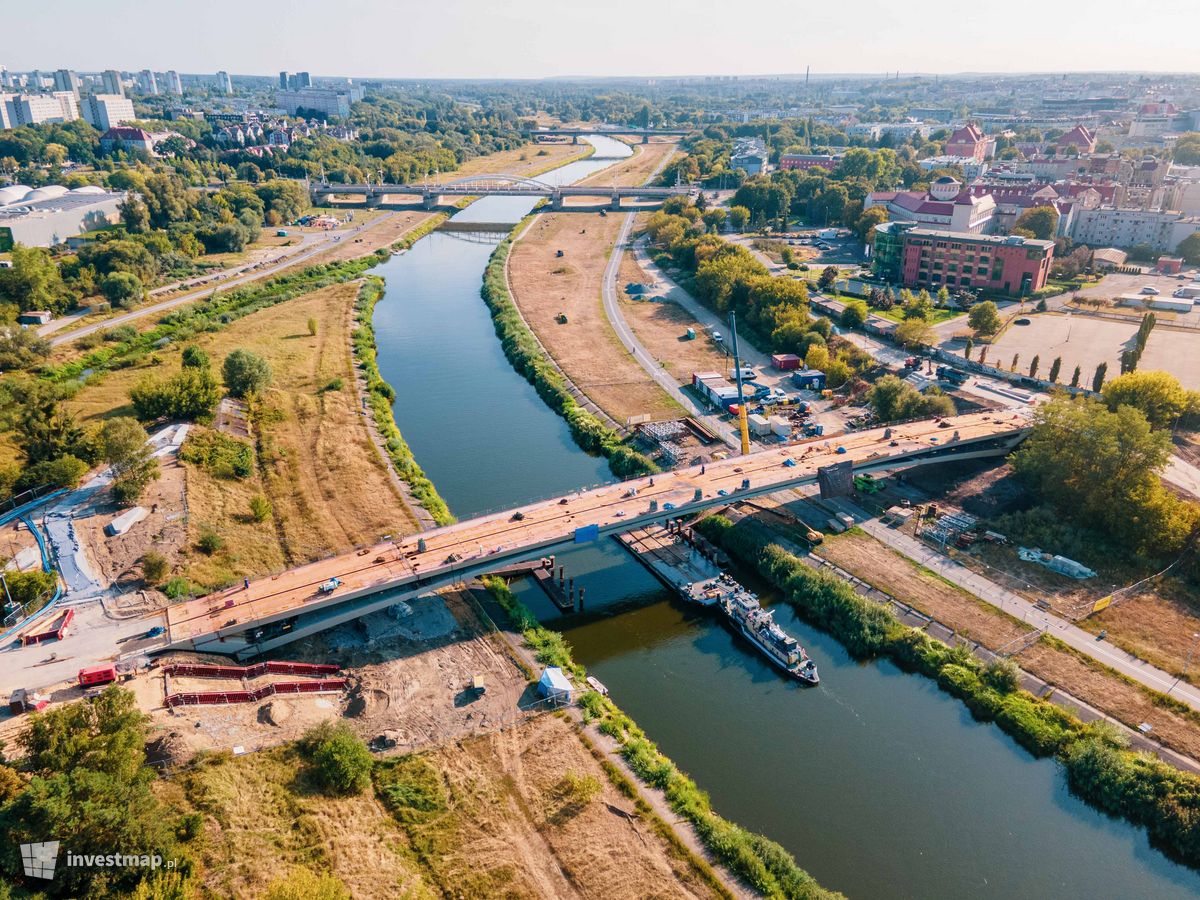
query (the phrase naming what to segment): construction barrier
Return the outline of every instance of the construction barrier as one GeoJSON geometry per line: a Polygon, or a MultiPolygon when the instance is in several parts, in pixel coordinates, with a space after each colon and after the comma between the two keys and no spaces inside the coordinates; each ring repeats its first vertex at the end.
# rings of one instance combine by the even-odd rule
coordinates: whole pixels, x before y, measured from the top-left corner
{"type": "Polygon", "coordinates": [[[20,641],[23,646],[39,644],[52,638],[62,641],[68,627],[74,618],[74,609],[68,608],[52,620],[52,624],[44,631],[26,633],[20,636],[20,641]]]}
{"type": "Polygon", "coordinates": [[[269,661],[245,667],[232,665],[210,665],[179,663],[172,663],[162,667],[165,675],[172,675],[201,678],[252,679],[267,674],[276,674],[310,676],[332,675],[340,670],[340,666],[327,664],[315,664],[281,661],[269,661]]]}
{"type": "Polygon", "coordinates": [[[273,683],[254,690],[199,692],[191,692],[171,694],[165,698],[165,705],[169,708],[187,705],[207,705],[252,702],[276,695],[340,692],[345,689],[346,683],[345,679],[323,679],[311,681],[273,683]]]}

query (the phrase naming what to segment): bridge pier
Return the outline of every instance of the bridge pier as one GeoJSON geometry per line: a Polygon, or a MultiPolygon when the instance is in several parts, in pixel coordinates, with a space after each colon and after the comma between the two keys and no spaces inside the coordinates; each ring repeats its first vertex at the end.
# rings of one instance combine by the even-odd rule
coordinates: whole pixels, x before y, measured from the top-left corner
{"type": "Polygon", "coordinates": [[[641,141],[642,144],[648,144],[650,136],[649,133],[643,133],[641,141]]]}
{"type": "Polygon", "coordinates": [[[621,196],[618,194],[613,194],[610,201],[610,210],[615,211],[620,211],[621,207],[621,196]]]}
{"type": "Polygon", "coordinates": [[[374,193],[365,196],[365,205],[368,209],[373,208],[377,208],[383,205],[384,201],[384,195],[381,193],[374,193]]]}
{"type": "Polygon", "coordinates": [[[437,207],[440,197],[437,193],[428,192],[422,195],[422,205],[425,210],[432,210],[437,207]]]}
{"type": "Polygon", "coordinates": [[[564,207],[564,198],[562,194],[556,191],[551,197],[551,207],[552,211],[561,211],[564,207]]]}
{"type": "Polygon", "coordinates": [[[573,134],[571,143],[576,146],[579,142],[579,135],[577,134],[573,134]]]}

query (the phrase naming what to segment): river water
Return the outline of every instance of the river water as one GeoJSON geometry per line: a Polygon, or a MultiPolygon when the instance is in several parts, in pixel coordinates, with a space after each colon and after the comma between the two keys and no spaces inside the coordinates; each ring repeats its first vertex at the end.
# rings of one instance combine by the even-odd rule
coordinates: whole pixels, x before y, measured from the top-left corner
{"type": "MultiPolygon", "coordinates": [[[[517,592],[543,619],[566,633],[578,659],[610,688],[614,698],[683,770],[692,775],[724,816],[783,843],[824,885],[856,897],[885,898],[1179,898],[1200,896],[1200,875],[1171,862],[1150,847],[1144,831],[1098,813],[1070,795],[1054,761],[1034,759],[995,727],[974,722],[964,706],[923,677],[902,673],[888,662],[855,663],[835,640],[797,620],[787,604],[777,605],[776,620],[803,642],[822,672],[822,686],[809,690],[783,678],[712,615],[679,603],[615,543],[602,543],[559,556],[587,595],[587,613],[563,618],[536,588],[520,585],[517,592]]],[[[395,419],[421,465],[459,518],[612,479],[605,462],[579,451],[562,420],[548,409],[504,357],[478,289],[494,242],[435,232],[375,270],[386,279],[386,293],[374,311],[381,372],[396,390],[395,419]]],[[[596,136],[597,155],[538,177],[558,184],[580,180],[631,152],[620,142],[596,136]]],[[[455,216],[458,221],[517,222],[533,207],[527,198],[484,198],[455,216]]]]}

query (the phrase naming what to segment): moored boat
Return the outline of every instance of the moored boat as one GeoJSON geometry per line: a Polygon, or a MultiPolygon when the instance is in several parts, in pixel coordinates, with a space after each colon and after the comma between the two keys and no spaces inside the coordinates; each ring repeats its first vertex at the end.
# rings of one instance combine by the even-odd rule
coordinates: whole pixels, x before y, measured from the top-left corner
{"type": "Polygon", "coordinates": [[[819,683],[819,676],[815,664],[797,641],[774,622],[773,613],[762,608],[756,595],[738,586],[737,590],[722,599],[722,610],[745,637],[760,649],[774,664],[802,682],[815,685],[819,683]]]}

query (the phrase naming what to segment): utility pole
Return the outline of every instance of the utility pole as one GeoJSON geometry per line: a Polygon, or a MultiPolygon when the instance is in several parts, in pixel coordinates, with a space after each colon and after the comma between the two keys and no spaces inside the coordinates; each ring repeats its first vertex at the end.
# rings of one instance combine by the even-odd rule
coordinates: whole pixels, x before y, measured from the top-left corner
{"type": "Polygon", "coordinates": [[[1166,697],[1170,695],[1174,688],[1187,673],[1191,663],[1194,652],[1196,648],[1197,642],[1200,642],[1200,633],[1193,633],[1193,642],[1190,648],[1185,661],[1185,665],[1181,674],[1176,679],[1166,693],[1166,697]]]}
{"type": "Polygon", "coordinates": [[[742,455],[748,455],[750,451],[748,428],[748,420],[743,387],[739,354],[735,312],[731,312],[730,317],[731,336],[737,392],[742,455]]]}

